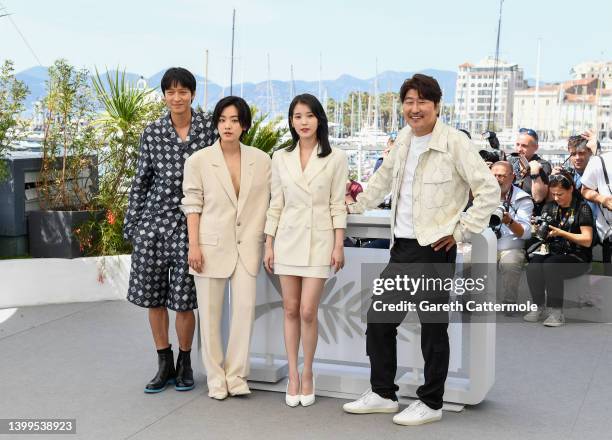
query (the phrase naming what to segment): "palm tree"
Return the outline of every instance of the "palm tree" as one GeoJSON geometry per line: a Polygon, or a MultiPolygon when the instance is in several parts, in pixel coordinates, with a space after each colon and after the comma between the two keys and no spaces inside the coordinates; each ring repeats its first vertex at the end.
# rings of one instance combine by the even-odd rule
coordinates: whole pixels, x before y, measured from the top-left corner
{"type": "Polygon", "coordinates": [[[103,171],[100,183],[100,201],[103,206],[123,209],[127,201],[128,184],[134,174],[140,141],[140,136],[146,126],[164,113],[165,105],[153,98],[152,89],[145,90],[136,87],[125,79],[125,71],[120,73],[117,69],[113,74],[106,72],[106,79],[104,83],[96,68],[96,75],[91,79],[97,93],[98,99],[105,111],[96,121],[101,128],[107,147],[99,159],[100,167],[103,171]]]}
{"type": "Polygon", "coordinates": [[[242,140],[243,144],[249,145],[259,149],[269,154],[276,150],[284,148],[291,144],[291,139],[283,140],[282,138],[290,131],[286,128],[279,127],[279,122],[283,119],[279,117],[265,122],[269,114],[259,113],[258,109],[252,105],[251,112],[253,121],[250,129],[244,136],[242,140]]]}

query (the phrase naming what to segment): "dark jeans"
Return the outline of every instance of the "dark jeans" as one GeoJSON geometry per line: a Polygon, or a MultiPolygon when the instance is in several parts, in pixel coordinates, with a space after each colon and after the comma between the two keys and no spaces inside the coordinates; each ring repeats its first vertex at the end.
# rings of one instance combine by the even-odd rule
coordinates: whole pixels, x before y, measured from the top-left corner
{"type": "MultiPolygon", "coordinates": [[[[408,312],[397,312],[382,315],[374,310],[373,303],[368,312],[368,321],[366,333],[366,349],[371,365],[371,390],[385,398],[397,400],[396,392],[400,389],[395,383],[397,368],[397,328],[406,316],[408,312]]],[[[424,384],[417,389],[418,398],[433,409],[441,409],[445,382],[447,377],[450,351],[448,333],[448,313],[423,311],[417,308],[421,326],[421,348],[424,360],[424,384]]],[[[406,275],[412,278],[453,278],[456,255],[456,245],[448,253],[443,249],[436,252],[429,246],[420,246],[416,240],[396,239],[391,252],[390,262],[381,274],[381,278],[393,278],[397,275],[406,275]]],[[[387,304],[398,303],[403,300],[409,300],[417,305],[424,300],[434,303],[448,303],[449,292],[442,290],[433,290],[420,290],[413,297],[403,292],[387,292],[373,298],[387,304]]]]}
{"type": "Polygon", "coordinates": [[[533,255],[527,267],[527,280],[534,303],[540,306],[546,305],[553,308],[562,308],[564,296],[564,280],[576,277],[585,273],[588,271],[590,264],[586,263],[574,256],[570,255],[537,255],[533,255]]]}

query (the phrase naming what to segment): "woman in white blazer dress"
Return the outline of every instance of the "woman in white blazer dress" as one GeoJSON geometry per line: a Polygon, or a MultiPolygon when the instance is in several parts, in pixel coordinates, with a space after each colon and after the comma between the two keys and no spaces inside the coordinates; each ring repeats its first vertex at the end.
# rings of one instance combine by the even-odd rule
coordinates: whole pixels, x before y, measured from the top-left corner
{"type": "Polygon", "coordinates": [[[267,271],[280,276],[284,310],[284,335],[289,367],[286,402],[290,406],[297,406],[300,402],[304,407],[314,403],[314,380],[312,367],[318,336],[318,308],[324,284],[331,270],[338,271],[344,266],[343,242],[347,216],[345,205],[345,187],[348,176],[348,165],[345,152],[329,145],[327,117],[324,110],[317,98],[309,94],[295,96],[289,108],[289,125],[293,140],[293,146],[275,152],[272,162],[271,200],[265,227],[266,240],[264,263],[267,271]],[[300,338],[302,343],[304,360],[301,383],[297,366],[300,338]]]}

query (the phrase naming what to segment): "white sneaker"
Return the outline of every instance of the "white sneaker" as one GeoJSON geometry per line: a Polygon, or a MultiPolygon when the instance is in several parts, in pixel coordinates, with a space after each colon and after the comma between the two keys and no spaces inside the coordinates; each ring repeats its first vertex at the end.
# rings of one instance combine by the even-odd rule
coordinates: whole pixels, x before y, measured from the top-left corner
{"type": "Polygon", "coordinates": [[[544,320],[543,325],[549,327],[559,327],[564,325],[565,321],[562,309],[558,308],[552,308],[550,313],[548,317],[544,320]]]}
{"type": "Polygon", "coordinates": [[[538,306],[538,307],[537,311],[531,311],[527,313],[527,314],[523,316],[523,320],[529,322],[537,322],[546,318],[548,312],[545,306],[538,306]]]}
{"type": "Polygon", "coordinates": [[[360,398],[354,401],[343,405],[343,410],[346,412],[356,414],[381,413],[396,413],[399,409],[398,402],[390,399],[385,399],[374,392],[370,389],[369,389],[361,395],[360,398]]]}
{"type": "Polygon", "coordinates": [[[441,420],[442,416],[442,410],[440,409],[436,410],[432,409],[420,400],[416,400],[400,413],[393,417],[393,422],[400,425],[414,426],[437,421],[441,420]]]}

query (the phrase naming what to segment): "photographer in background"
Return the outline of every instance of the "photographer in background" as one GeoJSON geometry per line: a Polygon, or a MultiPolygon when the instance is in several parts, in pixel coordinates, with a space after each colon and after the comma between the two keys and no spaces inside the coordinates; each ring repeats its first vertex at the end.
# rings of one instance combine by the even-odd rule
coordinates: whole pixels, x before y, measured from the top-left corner
{"type": "Polygon", "coordinates": [[[602,250],[605,275],[612,276],[612,188],[609,175],[612,170],[612,153],[606,153],[602,155],[594,157],[590,160],[582,177],[582,194],[585,199],[597,204],[596,225],[600,243],[602,244],[603,252],[602,250]]]}
{"type": "Polygon", "coordinates": [[[537,311],[530,312],[524,316],[524,321],[535,322],[545,318],[543,325],[550,327],[557,327],[564,324],[563,308],[564,280],[576,277],[587,272],[592,259],[593,219],[591,209],[576,189],[575,184],[570,173],[562,169],[558,174],[551,176],[549,184],[552,200],[544,206],[541,217],[536,219],[537,229],[536,234],[543,244],[541,252],[533,253],[527,268],[527,278],[533,301],[538,307],[537,311]],[[546,305],[551,309],[547,314],[546,305]]]}
{"type": "Polygon", "coordinates": [[[552,170],[551,164],[536,154],[539,146],[537,133],[532,129],[521,128],[515,144],[515,152],[508,157],[508,161],[512,164],[515,175],[515,185],[531,195],[534,201],[534,212],[536,215],[540,213],[548,194],[548,178],[552,170]]]}
{"type": "MultiPolygon", "coordinates": [[[[567,146],[569,154],[568,160],[571,166],[572,167],[566,170],[571,173],[577,190],[580,191],[582,187],[582,177],[587,166],[593,154],[589,133],[569,137],[567,146]]],[[[586,200],[592,211],[594,218],[597,218],[597,204],[586,200]]],[[[563,169],[563,166],[555,166],[552,171],[551,175],[559,174],[559,172],[563,169]]]]}
{"type": "Polygon", "coordinates": [[[506,161],[498,161],[491,166],[491,171],[497,180],[501,190],[500,205],[491,218],[491,226],[497,237],[497,258],[503,294],[503,302],[507,304],[513,304],[517,302],[519,282],[525,260],[524,242],[531,237],[531,226],[530,222],[534,205],[530,195],[513,184],[515,176],[511,164],[506,161]]]}

